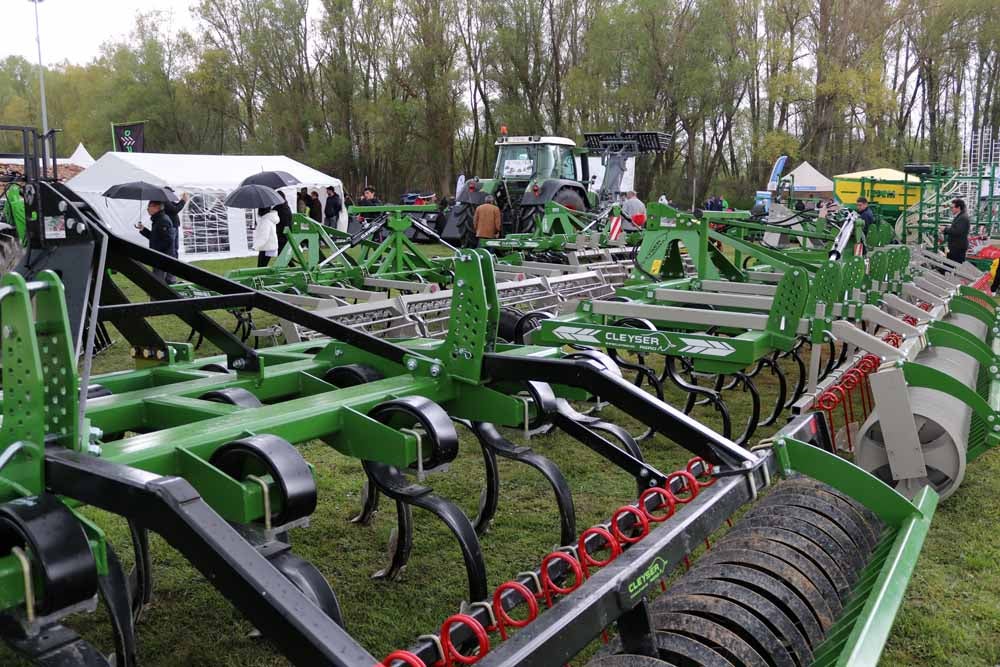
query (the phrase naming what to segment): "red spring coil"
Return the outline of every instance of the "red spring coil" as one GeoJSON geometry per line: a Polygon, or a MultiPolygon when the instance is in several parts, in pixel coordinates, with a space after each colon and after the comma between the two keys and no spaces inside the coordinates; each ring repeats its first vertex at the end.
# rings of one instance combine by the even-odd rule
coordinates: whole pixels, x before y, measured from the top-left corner
{"type": "Polygon", "coordinates": [[[902,336],[895,332],[890,332],[883,337],[883,341],[886,342],[894,347],[898,348],[902,341],[902,336]]]}
{"type": "Polygon", "coordinates": [[[584,578],[589,578],[590,571],[590,567],[600,568],[609,564],[623,552],[619,542],[608,530],[600,526],[595,526],[585,530],[580,536],[578,543],[578,550],[584,578]],[[592,535],[597,535],[604,539],[606,545],[609,551],[609,555],[606,559],[602,560],[595,559],[587,550],[586,542],[587,538],[592,535]]]}
{"type": "Polygon", "coordinates": [[[836,431],[833,413],[835,409],[839,404],[840,398],[829,389],[816,398],[816,406],[821,410],[825,412],[827,416],[830,428],[831,438],[835,437],[836,431]]]}
{"type": "Polygon", "coordinates": [[[426,667],[426,663],[416,655],[408,651],[402,650],[396,650],[391,653],[382,661],[381,665],[388,667],[395,661],[401,661],[408,667],[426,667]]]}
{"type": "Polygon", "coordinates": [[[843,385],[847,388],[849,395],[852,395],[854,390],[858,389],[860,393],[862,412],[866,418],[871,410],[868,401],[868,396],[866,388],[868,375],[856,367],[848,370],[844,375],[843,385]]]}
{"type": "Polygon", "coordinates": [[[857,367],[867,374],[870,374],[874,372],[879,368],[881,361],[879,357],[872,354],[867,354],[858,363],[857,367]]]}
{"type": "Polygon", "coordinates": [[[697,497],[699,490],[699,484],[696,478],[686,470],[673,472],[667,476],[666,483],[666,487],[672,491],[672,483],[674,479],[682,479],[684,482],[680,493],[674,494],[676,502],[682,504],[687,504],[697,497]]]}
{"type": "MultiPolygon", "coordinates": [[[[849,394],[845,388],[839,384],[831,387],[830,391],[840,394],[840,401],[843,405],[845,421],[845,430],[848,442],[848,450],[853,453],[853,442],[851,432],[851,424],[853,421],[853,411],[849,394]]],[[[834,440],[837,435],[833,433],[834,440]]]]}
{"type": "Polygon", "coordinates": [[[456,614],[451,616],[442,623],[440,630],[440,635],[442,650],[444,654],[442,662],[435,663],[435,667],[439,665],[443,667],[453,667],[454,662],[463,665],[470,665],[476,663],[489,652],[490,648],[489,638],[485,629],[475,618],[464,614],[456,614]],[[464,624],[474,633],[478,643],[478,650],[476,654],[467,656],[460,653],[456,647],[452,645],[450,635],[451,627],[455,624],[464,624]]]}
{"type": "Polygon", "coordinates": [[[651,487],[643,492],[639,498],[639,507],[644,514],[647,520],[653,523],[659,523],[667,520],[675,513],[676,507],[676,500],[669,489],[658,487],[651,487]],[[654,495],[660,497],[660,502],[653,511],[649,510],[647,506],[647,500],[654,495]],[[664,514],[657,515],[653,512],[665,506],[666,510],[664,514]]]}
{"type": "Polygon", "coordinates": [[[625,505],[616,510],[611,519],[611,528],[613,536],[617,539],[620,544],[635,544],[642,540],[649,532],[649,522],[644,511],[632,505],[625,505]],[[639,526],[639,534],[635,536],[629,536],[622,532],[619,525],[620,518],[628,513],[634,516],[639,526]]]}
{"type": "Polygon", "coordinates": [[[520,628],[524,627],[537,618],[539,611],[538,603],[532,591],[518,581],[508,581],[498,587],[495,591],[493,599],[494,614],[496,618],[501,640],[507,640],[507,627],[520,628]],[[502,595],[508,589],[516,592],[524,599],[528,606],[528,617],[522,620],[513,619],[503,608],[502,595]]]}
{"type": "Polygon", "coordinates": [[[902,319],[906,323],[912,326],[917,326],[918,321],[915,317],[908,315],[904,315],[902,319]]]}
{"type": "Polygon", "coordinates": [[[688,462],[686,466],[686,471],[694,476],[700,488],[709,487],[718,480],[712,476],[714,469],[714,464],[707,462],[701,457],[693,457],[688,462]],[[701,475],[694,475],[693,469],[700,465],[702,469],[701,475]],[[702,481],[702,478],[707,478],[707,481],[702,481]]]}
{"type": "Polygon", "coordinates": [[[584,579],[581,564],[567,552],[557,551],[551,553],[544,558],[541,565],[541,580],[543,588],[543,593],[547,606],[551,608],[555,594],[562,595],[568,595],[577,589],[582,583],[584,579]],[[556,560],[561,560],[567,563],[571,568],[574,578],[573,584],[562,588],[549,577],[549,564],[556,560]]]}
{"type": "Polygon", "coordinates": [[[927,312],[929,312],[932,308],[931,304],[926,302],[921,301],[918,305],[921,309],[927,312]]]}

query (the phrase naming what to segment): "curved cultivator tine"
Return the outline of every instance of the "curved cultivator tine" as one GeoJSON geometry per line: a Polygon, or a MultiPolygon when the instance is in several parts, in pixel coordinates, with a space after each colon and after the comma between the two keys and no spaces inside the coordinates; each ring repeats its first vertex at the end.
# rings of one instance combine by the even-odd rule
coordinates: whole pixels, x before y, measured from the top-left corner
{"type": "Polygon", "coordinates": [[[484,449],[488,448],[496,454],[510,460],[521,462],[535,469],[543,475],[553,489],[560,518],[560,544],[566,545],[574,542],[577,536],[575,509],[569,484],[556,464],[546,457],[536,453],[529,448],[515,445],[501,435],[495,425],[483,422],[475,422],[470,425],[484,449]]]}
{"type": "Polygon", "coordinates": [[[668,356],[665,360],[665,373],[676,386],[686,392],[688,396],[683,410],[684,414],[690,414],[697,403],[699,396],[704,396],[715,408],[719,412],[722,423],[721,434],[726,438],[730,438],[732,431],[731,417],[727,407],[717,391],[687,381],[678,373],[675,363],[675,357],[668,356]]]}

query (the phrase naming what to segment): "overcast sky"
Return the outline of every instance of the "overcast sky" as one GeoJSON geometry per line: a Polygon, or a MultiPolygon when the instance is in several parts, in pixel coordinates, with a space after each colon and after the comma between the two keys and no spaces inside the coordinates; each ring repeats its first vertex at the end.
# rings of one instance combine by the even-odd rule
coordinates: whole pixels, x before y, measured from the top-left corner
{"type": "MultiPolygon", "coordinates": [[[[161,10],[173,13],[171,23],[179,28],[191,28],[194,24],[189,8],[197,0],[43,0],[38,6],[43,61],[48,66],[67,60],[75,64],[85,64],[98,55],[101,44],[107,41],[115,41],[130,35],[136,11],[145,11],[161,10]]],[[[20,55],[32,62],[37,62],[34,4],[29,0],[1,0],[4,34],[0,42],[0,59],[12,55],[20,55]]]]}

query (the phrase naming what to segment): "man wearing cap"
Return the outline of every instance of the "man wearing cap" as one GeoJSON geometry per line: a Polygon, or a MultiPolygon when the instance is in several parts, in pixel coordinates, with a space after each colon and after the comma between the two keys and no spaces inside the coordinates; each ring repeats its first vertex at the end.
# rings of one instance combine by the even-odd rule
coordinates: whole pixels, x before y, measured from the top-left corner
{"type": "MultiPolygon", "coordinates": [[[[145,229],[139,221],[135,226],[143,236],[149,240],[149,248],[169,256],[173,256],[175,235],[172,221],[163,210],[163,203],[158,201],[148,201],[147,210],[151,223],[150,229],[145,229]]],[[[161,268],[153,269],[153,275],[169,284],[174,282],[174,278],[166,273],[161,268]]]]}

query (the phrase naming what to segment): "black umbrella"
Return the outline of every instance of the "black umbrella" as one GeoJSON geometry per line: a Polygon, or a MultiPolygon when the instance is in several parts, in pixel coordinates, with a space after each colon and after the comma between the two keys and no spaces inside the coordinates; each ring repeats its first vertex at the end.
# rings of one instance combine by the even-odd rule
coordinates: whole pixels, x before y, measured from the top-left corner
{"type": "Polygon", "coordinates": [[[261,185],[275,189],[296,185],[301,182],[289,173],[282,171],[263,171],[245,178],[240,185],[261,185]]]}
{"type": "Polygon", "coordinates": [[[253,185],[242,185],[230,193],[226,198],[224,203],[227,207],[247,209],[270,208],[284,201],[274,189],[261,185],[251,184],[253,185]]]}
{"type": "Polygon", "coordinates": [[[173,201],[174,198],[162,187],[141,181],[113,185],[103,193],[104,197],[119,199],[158,201],[173,201]]]}

